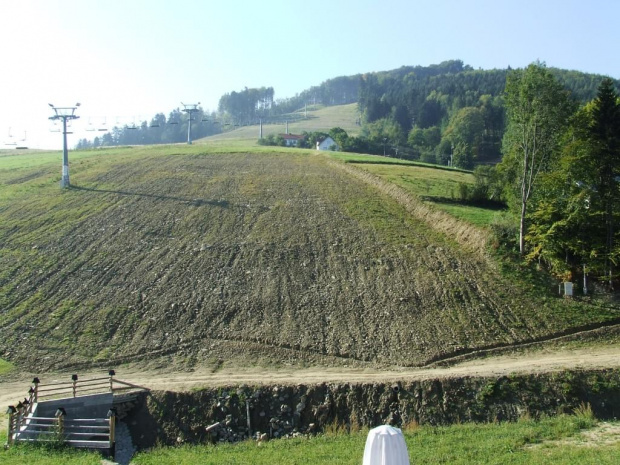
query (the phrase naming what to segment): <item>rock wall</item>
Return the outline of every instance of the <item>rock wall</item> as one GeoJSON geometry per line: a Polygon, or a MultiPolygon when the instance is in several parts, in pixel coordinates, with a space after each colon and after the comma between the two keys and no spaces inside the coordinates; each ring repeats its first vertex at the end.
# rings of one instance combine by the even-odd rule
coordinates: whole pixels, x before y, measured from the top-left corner
{"type": "Polygon", "coordinates": [[[208,388],[192,392],[152,391],[141,398],[136,408],[126,420],[135,444],[142,449],[161,444],[237,441],[248,438],[248,406],[252,437],[284,437],[321,432],[330,424],[345,427],[374,426],[387,423],[400,425],[412,422],[434,425],[445,425],[457,422],[513,421],[526,414],[534,417],[571,412],[583,403],[589,403],[598,418],[620,418],[620,369],[590,371],[566,371],[548,374],[514,375],[491,378],[470,377],[416,381],[397,384],[339,384],[248,386],[244,385],[221,388],[208,388]]]}

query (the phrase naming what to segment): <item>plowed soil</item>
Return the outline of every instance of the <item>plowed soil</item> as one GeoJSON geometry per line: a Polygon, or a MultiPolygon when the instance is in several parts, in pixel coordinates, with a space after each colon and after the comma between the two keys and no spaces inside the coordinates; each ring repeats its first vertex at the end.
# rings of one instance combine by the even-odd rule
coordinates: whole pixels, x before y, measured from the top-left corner
{"type": "Polygon", "coordinates": [[[373,185],[327,163],[322,156],[282,154],[173,155],[132,158],[130,154],[122,160],[85,162],[73,177],[76,186],[67,191],[36,186],[49,172],[30,176],[28,169],[1,173],[0,183],[15,189],[28,182],[31,189],[0,205],[0,356],[30,371],[106,366],[170,356],[186,367],[204,366],[217,368],[231,361],[247,367],[283,364],[361,367],[414,366],[464,351],[542,338],[580,325],[595,324],[610,316],[584,314],[576,304],[561,299],[529,298],[478,251],[464,249],[459,243],[408,212],[406,208],[373,185]]]}

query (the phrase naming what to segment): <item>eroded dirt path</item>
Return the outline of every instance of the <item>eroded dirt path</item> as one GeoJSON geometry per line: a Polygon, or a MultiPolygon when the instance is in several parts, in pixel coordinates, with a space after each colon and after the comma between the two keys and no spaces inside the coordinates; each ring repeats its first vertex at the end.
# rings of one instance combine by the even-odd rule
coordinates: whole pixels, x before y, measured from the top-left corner
{"type": "MultiPolygon", "coordinates": [[[[276,369],[261,369],[257,368],[233,369],[226,368],[215,372],[206,368],[198,368],[190,372],[168,372],[164,369],[142,371],[139,366],[131,366],[117,371],[117,377],[154,390],[184,391],[203,387],[246,384],[310,384],[326,382],[331,383],[363,383],[401,381],[451,377],[476,376],[499,376],[514,373],[532,373],[558,371],[568,369],[587,369],[620,368],[620,344],[599,347],[565,350],[547,350],[534,354],[501,356],[464,362],[451,367],[408,369],[391,369],[387,370],[350,368],[303,368],[295,367],[276,369]]],[[[23,398],[26,393],[33,374],[24,374],[5,382],[0,382],[0,407],[8,406],[23,398]]],[[[41,380],[47,382],[55,380],[70,380],[70,374],[57,373],[39,374],[41,380]]],[[[80,372],[80,378],[85,379],[92,376],[101,376],[102,371],[80,372]]]]}

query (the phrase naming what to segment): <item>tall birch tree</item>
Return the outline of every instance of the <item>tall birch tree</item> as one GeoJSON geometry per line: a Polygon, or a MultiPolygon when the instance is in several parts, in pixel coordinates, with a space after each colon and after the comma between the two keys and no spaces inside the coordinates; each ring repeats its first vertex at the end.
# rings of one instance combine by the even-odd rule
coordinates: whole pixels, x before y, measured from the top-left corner
{"type": "Polygon", "coordinates": [[[573,108],[568,92],[554,77],[543,63],[535,62],[525,69],[512,71],[506,78],[505,99],[508,123],[503,140],[504,172],[510,173],[514,191],[519,201],[520,218],[519,231],[519,250],[521,255],[525,255],[525,236],[527,232],[527,219],[528,204],[534,193],[540,173],[548,169],[560,142],[573,108]]]}

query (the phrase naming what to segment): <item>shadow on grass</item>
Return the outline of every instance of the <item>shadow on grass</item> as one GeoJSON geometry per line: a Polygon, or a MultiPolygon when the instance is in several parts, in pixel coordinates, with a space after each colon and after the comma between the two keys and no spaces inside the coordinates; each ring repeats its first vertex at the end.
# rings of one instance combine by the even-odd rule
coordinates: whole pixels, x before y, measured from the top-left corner
{"type": "Polygon", "coordinates": [[[160,200],[167,200],[180,202],[195,206],[209,205],[224,208],[228,208],[230,205],[228,201],[223,200],[190,199],[181,197],[167,196],[160,195],[126,191],[98,189],[78,186],[71,186],[70,189],[100,193],[108,193],[129,196],[152,198],[160,200]]]}
{"type": "Polygon", "coordinates": [[[507,206],[505,203],[491,200],[462,200],[438,196],[421,196],[422,200],[445,205],[449,205],[484,208],[485,209],[497,211],[503,211],[507,210],[507,206]]]}

